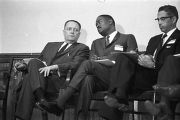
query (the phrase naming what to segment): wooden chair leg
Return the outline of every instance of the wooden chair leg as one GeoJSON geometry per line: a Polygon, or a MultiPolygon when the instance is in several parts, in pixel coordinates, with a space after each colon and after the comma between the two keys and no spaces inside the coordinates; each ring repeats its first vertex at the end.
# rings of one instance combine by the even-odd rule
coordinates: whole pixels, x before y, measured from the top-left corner
{"type": "Polygon", "coordinates": [[[134,111],[135,101],[133,99],[132,104],[133,105],[132,108],[133,108],[132,115],[132,120],[134,120],[135,114],[134,113],[135,109],[134,111]]]}
{"type": "MultiPolygon", "coordinates": [[[[155,105],[156,101],[156,90],[154,90],[153,97],[153,102],[155,105]]],[[[153,114],[152,119],[153,120],[155,120],[155,116],[153,114]]]]}

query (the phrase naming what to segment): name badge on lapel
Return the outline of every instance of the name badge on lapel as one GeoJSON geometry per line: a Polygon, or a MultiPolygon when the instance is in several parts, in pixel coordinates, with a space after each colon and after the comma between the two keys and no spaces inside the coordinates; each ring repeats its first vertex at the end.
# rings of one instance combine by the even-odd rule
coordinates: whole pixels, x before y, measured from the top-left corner
{"type": "Polygon", "coordinates": [[[171,40],[166,44],[174,44],[176,40],[177,39],[173,39],[171,40]]]}
{"type": "Polygon", "coordinates": [[[119,45],[115,45],[114,48],[114,50],[121,51],[123,51],[123,46],[119,45]]]}

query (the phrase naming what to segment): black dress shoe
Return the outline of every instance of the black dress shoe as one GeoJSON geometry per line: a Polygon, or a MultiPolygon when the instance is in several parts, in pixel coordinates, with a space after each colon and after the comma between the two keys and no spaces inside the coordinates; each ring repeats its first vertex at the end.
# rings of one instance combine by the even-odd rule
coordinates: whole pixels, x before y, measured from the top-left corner
{"type": "Polygon", "coordinates": [[[42,110],[46,111],[50,113],[52,113],[58,116],[60,116],[62,114],[63,110],[62,108],[58,107],[57,103],[55,101],[51,102],[47,102],[45,99],[41,99],[40,101],[36,103],[37,107],[42,110]]]}
{"type": "Polygon", "coordinates": [[[119,100],[115,97],[111,96],[109,96],[108,95],[104,97],[104,100],[105,102],[109,107],[116,108],[121,111],[128,111],[129,109],[128,104],[126,104],[125,100],[119,100]]]}

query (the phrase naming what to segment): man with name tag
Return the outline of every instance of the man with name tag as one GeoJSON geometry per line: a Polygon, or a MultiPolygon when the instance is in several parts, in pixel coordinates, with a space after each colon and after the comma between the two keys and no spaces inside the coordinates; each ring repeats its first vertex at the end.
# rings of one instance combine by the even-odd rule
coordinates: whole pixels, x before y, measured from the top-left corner
{"type": "Polygon", "coordinates": [[[15,68],[20,71],[24,71],[23,79],[21,83],[20,87],[18,90],[18,96],[16,108],[15,112],[15,116],[20,119],[25,120],[30,120],[35,102],[40,108],[39,104],[44,103],[42,104],[46,104],[46,97],[49,98],[54,93],[58,93],[60,88],[65,84],[65,81],[68,71],[71,70],[71,74],[73,75],[77,69],[81,62],[89,58],[89,47],[81,43],[78,43],[77,41],[80,35],[81,26],[79,22],[75,20],[69,20],[65,22],[63,32],[65,41],[63,42],[50,42],[45,46],[38,59],[32,59],[27,63],[29,64],[21,63],[17,63],[15,64],[15,68]]]}
{"type": "MultiPolygon", "coordinates": [[[[128,96],[131,94],[139,96],[142,92],[149,90],[152,90],[152,86],[156,84],[157,82],[157,78],[163,75],[158,71],[163,71],[164,66],[168,63],[168,57],[170,57],[175,54],[179,54],[180,52],[180,32],[177,28],[176,26],[178,18],[178,13],[176,7],[169,5],[164,5],[166,6],[161,6],[158,11],[157,18],[158,23],[160,29],[163,33],[159,35],[155,36],[151,38],[146,49],[145,54],[142,54],[138,55],[138,53],[133,55],[129,54],[121,54],[117,57],[116,62],[116,63],[112,69],[110,80],[111,82],[108,93],[108,95],[104,97],[105,102],[106,103],[101,106],[100,115],[103,116],[109,120],[118,120],[122,119],[122,114],[119,114],[123,111],[129,110],[128,109],[128,96]]],[[[171,69],[168,70],[171,71],[171,69]]]]}
{"type": "MultiPolygon", "coordinates": [[[[65,104],[65,103],[74,93],[78,91],[79,93],[79,99],[77,107],[78,111],[82,111],[80,115],[81,119],[85,120],[87,116],[87,113],[90,102],[89,100],[94,92],[108,89],[111,69],[114,64],[117,50],[118,52],[123,51],[128,52],[133,51],[137,49],[137,44],[135,38],[132,34],[123,34],[117,31],[116,31],[114,19],[109,15],[101,15],[97,17],[96,22],[96,26],[99,33],[99,34],[103,36],[103,37],[93,41],[92,46],[91,44],[90,59],[83,62],[80,66],[78,70],[70,82],[69,87],[66,89],[64,94],[59,96],[59,97],[54,104],[59,108],[59,112],[61,111],[62,113],[62,109],[65,104]]],[[[43,107],[48,111],[51,111],[49,110],[47,105],[43,107]]],[[[52,104],[48,106],[50,107],[52,104]]]]}

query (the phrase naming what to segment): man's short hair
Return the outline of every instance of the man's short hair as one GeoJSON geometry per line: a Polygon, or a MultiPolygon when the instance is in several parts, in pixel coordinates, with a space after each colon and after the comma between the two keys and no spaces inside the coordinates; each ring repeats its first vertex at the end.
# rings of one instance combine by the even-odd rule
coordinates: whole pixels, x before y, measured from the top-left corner
{"type": "Polygon", "coordinates": [[[161,6],[158,11],[158,12],[163,11],[167,12],[168,14],[176,17],[178,21],[179,15],[178,17],[178,12],[175,6],[169,5],[163,5],[165,6],[161,6]]]}
{"type": "Polygon", "coordinates": [[[109,20],[112,20],[114,26],[115,26],[115,22],[112,16],[105,14],[101,15],[98,17],[102,17],[109,20]]]}
{"type": "Polygon", "coordinates": [[[79,28],[80,31],[81,29],[81,25],[78,21],[74,20],[67,20],[64,25],[64,29],[65,28],[68,22],[74,22],[78,24],[79,28]]]}

